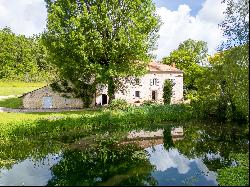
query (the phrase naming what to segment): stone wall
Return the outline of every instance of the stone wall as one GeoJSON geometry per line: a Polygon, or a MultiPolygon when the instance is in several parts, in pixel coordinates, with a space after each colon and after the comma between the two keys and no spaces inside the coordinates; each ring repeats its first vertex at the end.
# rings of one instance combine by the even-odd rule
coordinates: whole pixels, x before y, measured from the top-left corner
{"type": "MultiPolygon", "coordinates": [[[[165,72],[162,71],[158,72],[150,72],[143,76],[139,78],[139,84],[131,84],[131,82],[124,83],[126,88],[122,91],[115,92],[115,99],[125,99],[129,103],[135,103],[139,104],[147,100],[152,100],[152,91],[156,91],[156,102],[163,103],[163,89],[165,80],[168,79],[172,80],[175,83],[173,87],[173,95],[171,99],[171,104],[179,103],[183,102],[183,72],[165,72]],[[153,78],[158,80],[156,85],[153,85],[152,82],[153,78]],[[140,96],[136,98],[135,92],[139,90],[140,96]]],[[[83,103],[81,99],[73,98],[69,98],[63,97],[63,93],[54,92],[51,87],[47,86],[47,87],[42,88],[29,93],[23,96],[23,107],[28,109],[29,108],[44,108],[43,99],[45,97],[52,97],[52,108],[83,108],[83,103]]],[[[96,93],[93,97],[93,101],[92,106],[97,105],[102,105],[102,94],[108,94],[107,85],[99,85],[103,89],[97,89],[96,93]]],[[[107,99],[108,102],[108,96],[107,99]]]]}
{"type": "Polygon", "coordinates": [[[44,108],[43,103],[43,97],[52,97],[52,107],[50,108],[83,108],[83,102],[81,99],[75,98],[69,98],[63,97],[63,95],[62,93],[54,92],[50,86],[48,86],[31,92],[23,96],[23,108],[32,109],[37,109],[44,108]]]}
{"type": "MultiPolygon", "coordinates": [[[[119,91],[115,93],[115,98],[118,99],[123,99],[127,101],[129,103],[141,103],[146,100],[152,100],[152,91],[157,91],[156,102],[161,103],[163,103],[163,89],[165,80],[169,79],[174,81],[173,82],[175,83],[173,87],[173,94],[171,100],[171,104],[179,103],[183,102],[183,73],[179,72],[150,72],[145,75],[139,78],[139,84],[131,84],[130,82],[125,84],[126,88],[122,91],[119,91]],[[151,81],[156,78],[158,80],[157,85],[152,85],[151,81]],[[136,97],[135,94],[136,90],[140,92],[140,97],[136,97]]],[[[96,101],[97,105],[101,105],[102,103],[102,94],[107,94],[107,85],[102,87],[104,88],[96,94],[96,101]]]]}
{"type": "Polygon", "coordinates": [[[183,98],[183,74],[174,72],[173,73],[159,72],[155,73],[151,72],[140,78],[140,82],[139,85],[128,85],[128,87],[125,92],[125,93],[120,92],[116,93],[115,97],[127,100],[130,103],[140,102],[141,103],[146,100],[152,100],[152,91],[156,91],[156,102],[161,103],[163,103],[163,89],[165,80],[168,79],[172,80],[175,84],[173,87],[173,95],[171,99],[171,103],[177,103],[182,102],[183,98]],[[158,81],[156,85],[152,85],[152,80],[156,78],[158,81]],[[135,94],[136,90],[140,92],[140,97],[136,97],[135,94]]]}

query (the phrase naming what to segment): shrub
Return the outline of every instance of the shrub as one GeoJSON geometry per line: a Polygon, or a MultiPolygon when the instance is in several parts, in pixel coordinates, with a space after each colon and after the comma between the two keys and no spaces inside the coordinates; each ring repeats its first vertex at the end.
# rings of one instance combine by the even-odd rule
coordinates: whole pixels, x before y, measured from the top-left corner
{"type": "Polygon", "coordinates": [[[248,186],[249,184],[249,155],[248,153],[242,154],[244,153],[239,153],[237,154],[230,154],[231,159],[235,160],[238,163],[237,166],[226,167],[218,170],[218,179],[219,185],[226,186],[248,186]]]}
{"type": "Polygon", "coordinates": [[[163,92],[163,96],[164,104],[170,104],[172,95],[173,82],[170,80],[165,80],[164,85],[163,92]]]}
{"type": "Polygon", "coordinates": [[[113,99],[115,100],[111,100],[113,101],[109,104],[108,109],[113,110],[126,110],[129,106],[129,105],[126,100],[122,99],[113,99]]]}

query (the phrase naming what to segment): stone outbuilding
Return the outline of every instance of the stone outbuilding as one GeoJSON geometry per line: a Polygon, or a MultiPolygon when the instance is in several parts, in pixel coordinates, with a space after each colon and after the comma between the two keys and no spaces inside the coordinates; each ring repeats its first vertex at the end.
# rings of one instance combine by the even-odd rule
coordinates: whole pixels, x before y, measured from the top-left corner
{"type": "Polygon", "coordinates": [[[33,91],[27,93],[22,96],[23,102],[23,108],[30,109],[52,108],[83,108],[83,102],[81,99],[77,98],[73,98],[69,97],[71,96],[70,94],[64,95],[66,94],[56,92],[52,90],[52,89],[49,84],[48,86],[43,87],[33,91]]]}

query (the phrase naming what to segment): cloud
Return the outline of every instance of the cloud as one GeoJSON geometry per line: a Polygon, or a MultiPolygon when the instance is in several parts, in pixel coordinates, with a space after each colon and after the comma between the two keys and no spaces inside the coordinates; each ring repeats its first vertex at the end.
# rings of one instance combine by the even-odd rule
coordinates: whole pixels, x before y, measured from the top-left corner
{"type": "Polygon", "coordinates": [[[44,0],[9,0],[4,1],[0,0],[0,28],[2,28],[6,26],[10,27],[14,33],[19,34],[23,34],[27,36],[32,36],[30,35],[41,33],[44,29],[46,25],[47,12],[46,9],[44,0]]]}
{"type": "Polygon", "coordinates": [[[61,153],[57,153],[59,154],[48,154],[44,159],[44,160],[34,162],[32,159],[28,158],[23,161],[13,165],[11,169],[10,170],[6,169],[1,169],[0,172],[0,186],[12,186],[22,186],[20,185],[31,186],[36,185],[40,186],[45,186],[47,183],[52,177],[51,170],[51,166],[52,166],[59,162],[61,158],[61,153]]]}
{"type": "Polygon", "coordinates": [[[166,171],[166,170],[171,168],[175,168],[178,170],[179,174],[186,174],[190,169],[190,163],[194,160],[190,160],[185,157],[179,153],[177,149],[171,149],[167,151],[164,149],[163,145],[158,145],[154,146],[154,149],[150,148],[148,148],[144,149],[149,153],[149,159],[151,164],[156,166],[156,170],[159,171],[166,171]]]}
{"type": "MultiPolygon", "coordinates": [[[[188,5],[184,4],[179,5],[178,10],[174,11],[169,10],[165,7],[157,8],[157,13],[161,16],[163,24],[159,30],[160,37],[158,41],[158,49],[152,52],[157,55],[157,60],[159,60],[163,57],[169,55],[170,52],[177,48],[180,43],[189,38],[193,39],[206,41],[208,44],[209,54],[213,54],[223,38],[222,31],[218,28],[218,24],[223,20],[223,12],[225,9],[225,5],[220,3],[218,0],[206,0],[196,16],[192,16],[190,7],[188,5]]],[[[11,28],[14,33],[29,36],[43,32],[46,26],[47,13],[44,0],[0,0],[0,28],[7,26],[11,28]]]]}
{"type": "Polygon", "coordinates": [[[178,45],[182,42],[190,38],[197,40],[202,40],[207,42],[209,51],[209,55],[215,53],[218,46],[223,39],[223,33],[218,26],[219,22],[220,24],[224,18],[223,12],[224,12],[226,7],[217,0],[206,0],[203,5],[203,6],[195,17],[190,15],[191,10],[189,6],[185,4],[179,5],[178,10],[174,11],[171,11],[164,7],[156,8],[157,13],[161,18],[163,24],[162,25],[159,32],[160,37],[158,41],[158,49],[153,52],[157,55],[157,60],[159,60],[163,57],[169,55],[171,51],[178,48],[178,45]]]}

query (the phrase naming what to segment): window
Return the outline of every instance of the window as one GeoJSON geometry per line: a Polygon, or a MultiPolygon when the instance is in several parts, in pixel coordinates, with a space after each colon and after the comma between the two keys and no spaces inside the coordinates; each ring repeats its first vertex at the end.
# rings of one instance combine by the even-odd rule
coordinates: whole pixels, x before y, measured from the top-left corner
{"type": "Polygon", "coordinates": [[[135,97],[140,97],[140,91],[135,91],[135,97]]]}
{"type": "Polygon", "coordinates": [[[151,86],[154,85],[158,86],[159,80],[156,78],[150,80],[150,84],[151,86]]]}

